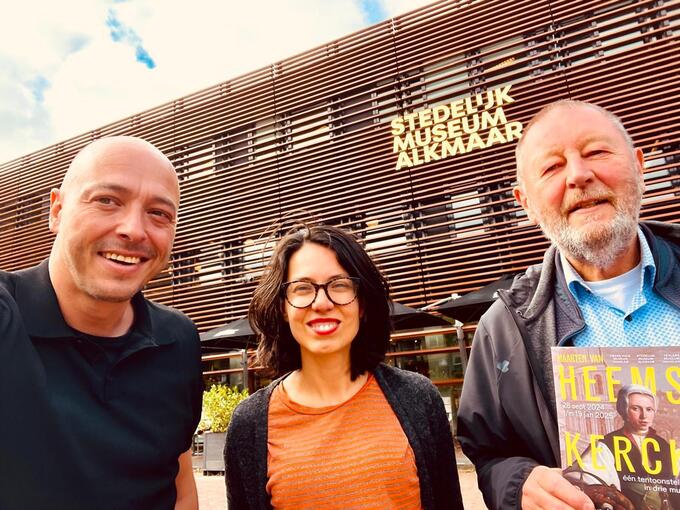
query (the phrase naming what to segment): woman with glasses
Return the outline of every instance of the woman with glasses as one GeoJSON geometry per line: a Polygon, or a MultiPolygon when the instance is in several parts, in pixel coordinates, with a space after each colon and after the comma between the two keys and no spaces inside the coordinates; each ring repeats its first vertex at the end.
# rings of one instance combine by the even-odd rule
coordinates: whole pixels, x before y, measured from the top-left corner
{"type": "Polygon", "coordinates": [[[339,228],[321,226],[293,228],[277,245],[268,268],[255,291],[249,310],[249,320],[259,339],[258,362],[280,377],[252,395],[235,410],[229,427],[225,449],[226,480],[229,509],[303,509],[346,508],[415,509],[463,509],[452,438],[441,396],[426,377],[382,364],[390,339],[390,316],[387,282],[355,238],[339,228]]]}

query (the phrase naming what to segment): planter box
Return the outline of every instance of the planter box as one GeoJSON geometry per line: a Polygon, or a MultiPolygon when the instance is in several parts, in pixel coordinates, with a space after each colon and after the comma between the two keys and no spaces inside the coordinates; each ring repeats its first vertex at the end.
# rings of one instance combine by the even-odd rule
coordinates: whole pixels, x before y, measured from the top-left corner
{"type": "Polygon", "coordinates": [[[210,432],[205,432],[203,435],[204,439],[203,452],[203,468],[204,472],[225,472],[223,453],[226,437],[226,432],[220,432],[216,433],[210,432]]]}

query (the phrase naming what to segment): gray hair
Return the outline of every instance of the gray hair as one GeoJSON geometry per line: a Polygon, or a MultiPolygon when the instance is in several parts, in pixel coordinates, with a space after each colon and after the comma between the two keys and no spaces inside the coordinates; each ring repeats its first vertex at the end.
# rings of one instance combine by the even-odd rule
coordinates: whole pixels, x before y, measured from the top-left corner
{"type": "Polygon", "coordinates": [[[629,396],[632,394],[641,394],[649,397],[653,399],[655,412],[658,406],[657,398],[655,394],[645,386],[633,384],[629,384],[621,387],[618,393],[616,407],[617,411],[621,417],[625,419],[627,415],[629,402],[629,396]]]}
{"type": "Polygon", "coordinates": [[[569,99],[562,99],[549,104],[543,107],[529,122],[523,129],[522,136],[518,142],[515,149],[516,171],[516,177],[518,185],[522,188],[521,171],[520,163],[523,142],[527,134],[535,124],[536,124],[544,117],[555,109],[563,108],[586,107],[596,110],[602,114],[611,121],[614,126],[622,135],[631,153],[634,153],[634,144],[631,137],[625,128],[620,118],[611,112],[600,106],[588,102],[569,99]]]}

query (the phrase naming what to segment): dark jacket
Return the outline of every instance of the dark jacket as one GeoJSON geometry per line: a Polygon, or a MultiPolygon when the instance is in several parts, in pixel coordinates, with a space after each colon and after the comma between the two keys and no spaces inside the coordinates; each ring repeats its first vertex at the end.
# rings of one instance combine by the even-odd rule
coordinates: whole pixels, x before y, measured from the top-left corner
{"type": "MultiPolygon", "coordinates": [[[[555,246],[547,250],[542,264],[530,267],[525,273],[516,277],[509,291],[499,291],[499,298],[479,321],[467,370],[458,415],[457,434],[463,450],[476,466],[478,482],[486,503],[492,509],[521,509],[521,488],[530,471],[537,465],[559,467],[560,452],[550,348],[558,344],[571,345],[571,339],[586,326],[579,309],[567,287],[555,246]]],[[[652,251],[657,269],[654,288],[662,297],[680,309],[680,226],[647,221],[641,227],[652,251]]]]}
{"type": "Polygon", "coordinates": [[[50,280],[47,260],[37,266],[12,273],[0,272],[0,411],[0,509],[101,510],[172,509],[177,499],[175,481],[179,469],[177,458],[191,446],[191,439],[200,418],[203,387],[199,338],[195,326],[184,314],[146,300],[140,292],[132,298],[135,321],[116,359],[110,359],[92,336],[75,331],[66,323],[50,280]]]}
{"type": "MultiPolygon", "coordinates": [[[[430,380],[421,375],[382,364],[374,370],[374,375],[386,398],[396,415],[414,452],[419,480],[422,506],[425,510],[438,509],[463,509],[454,451],[453,440],[441,396],[430,380]]],[[[267,476],[267,451],[268,409],[271,392],[282,379],[278,379],[268,386],[256,392],[237,407],[230,423],[224,449],[228,506],[230,510],[249,509],[271,509],[270,497],[266,490],[267,476]]]]}

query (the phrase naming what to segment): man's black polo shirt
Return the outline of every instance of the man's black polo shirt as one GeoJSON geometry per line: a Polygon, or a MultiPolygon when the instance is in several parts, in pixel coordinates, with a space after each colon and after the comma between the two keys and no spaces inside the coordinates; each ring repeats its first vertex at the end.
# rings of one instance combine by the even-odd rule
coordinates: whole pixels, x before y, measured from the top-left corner
{"type": "Polygon", "coordinates": [[[45,261],[37,267],[14,273],[0,272],[0,385],[0,510],[29,509],[80,510],[173,509],[176,498],[174,482],[178,469],[177,458],[190,447],[192,435],[200,418],[202,387],[199,338],[194,325],[181,313],[145,300],[140,293],[133,298],[135,320],[127,344],[117,362],[112,364],[97,343],[68,327],[61,314],[45,261]]]}

